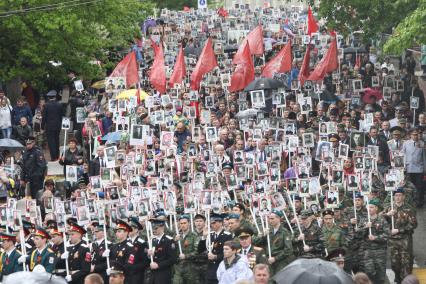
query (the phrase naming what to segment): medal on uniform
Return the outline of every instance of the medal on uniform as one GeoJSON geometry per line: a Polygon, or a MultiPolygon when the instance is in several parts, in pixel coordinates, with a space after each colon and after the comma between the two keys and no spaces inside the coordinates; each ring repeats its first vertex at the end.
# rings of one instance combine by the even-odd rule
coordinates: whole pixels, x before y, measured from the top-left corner
{"type": "Polygon", "coordinates": [[[122,257],[123,256],[123,252],[121,250],[118,254],[119,257],[122,257]]]}
{"type": "Polygon", "coordinates": [[[78,250],[74,255],[74,259],[78,258],[79,254],[78,255],[78,250]]]}

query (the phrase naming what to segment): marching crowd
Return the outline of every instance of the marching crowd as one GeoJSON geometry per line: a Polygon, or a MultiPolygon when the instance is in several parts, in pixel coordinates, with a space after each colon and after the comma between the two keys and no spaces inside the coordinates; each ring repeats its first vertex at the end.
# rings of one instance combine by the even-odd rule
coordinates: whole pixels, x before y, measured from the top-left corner
{"type": "Polygon", "coordinates": [[[43,271],[65,278],[68,283],[271,283],[284,267],[299,258],[319,258],[336,263],[342,273],[375,283],[386,283],[386,266],[388,251],[396,284],[411,276],[414,261],[413,234],[417,226],[416,210],[424,205],[426,161],[426,118],[424,97],[415,74],[416,62],[409,50],[396,64],[388,57],[379,60],[374,46],[352,48],[360,52],[349,51],[357,38],[347,40],[323,30],[308,34],[304,31],[310,19],[297,7],[266,8],[252,11],[243,6],[228,11],[196,10],[181,12],[163,10],[160,20],[146,20],[142,27],[143,37],[132,49],[139,68],[137,87],[125,89],[129,74],[107,78],[100,88],[70,72],[66,99],[64,91],[51,91],[40,98],[27,82],[22,95],[13,106],[4,91],[0,90],[0,122],[3,138],[17,139],[25,148],[3,147],[0,176],[1,247],[0,270],[4,284],[15,271],[43,271]],[[256,86],[231,92],[234,53],[239,54],[245,38],[261,23],[260,43],[264,49],[263,55],[252,55],[256,86]],[[180,47],[185,56],[183,84],[170,84],[165,92],[160,92],[151,82],[156,43],[164,49],[164,63],[169,77],[180,47]],[[189,73],[200,67],[197,62],[205,53],[208,39],[212,39],[217,66],[207,74],[198,89],[192,89],[189,73]],[[272,79],[260,76],[265,63],[289,45],[291,62],[289,72],[276,72],[272,79]],[[338,47],[338,68],[329,71],[319,80],[310,80],[309,74],[329,56],[334,42],[338,47]],[[51,160],[63,166],[63,176],[47,176],[46,147],[51,160]],[[67,147],[60,151],[60,135],[67,147]]]}

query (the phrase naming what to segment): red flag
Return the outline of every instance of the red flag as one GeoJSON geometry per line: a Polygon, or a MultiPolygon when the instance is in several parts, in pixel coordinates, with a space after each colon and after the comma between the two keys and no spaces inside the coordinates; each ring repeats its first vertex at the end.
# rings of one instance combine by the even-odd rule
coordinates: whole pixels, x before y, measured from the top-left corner
{"type": "Polygon", "coordinates": [[[128,88],[133,85],[139,82],[138,67],[136,57],[136,52],[132,51],[124,57],[122,61],[119,62],[111,74],[110,77],[126,77],[126,88],[128,88]]]}
{"type": "Polygon", "coordinates": [[[304,85],[304,81],[309,77],[310,73],[310,57],[311,47],[310,43],[307,47],[306,52],[304,56],[303,62],[299,73],[298,78],[302,87],[304,85]]]}
{"type": "Polygon", "coordinates": [[[184,12],[189,12],[190,10],[190,8],[186,6],[184,6],[183,9],[184,12]]]}
{"type": "Polygon", "coordinates": [[[235,92],[243,89],[253,81],[255,76],[255,72],[253,62],[251,57],[250,50],[249,42],[245,40],[243,48],[242,56],[239,61],[231,77],[231,85],[229,89],[230,92],[235,92]]]}
{"type": "Polygon", "coordinates": [[[317,32],[319,28],[318,29],[318,24],[317,24],[315,19],[312,13],[311,7],[309,5],[308,10],[308,29],[307,33],[310,37],[312,35],[310,34],[317,32]]]}
{"type": "Polygon", "coordinates": [[[157,46],[154,41],[151,40],[152,46],[153,47],[155,56],[154,59],[152,66],[151,66],[149,78],[150,82],[156,90],[162,94],[166,92],[166,81],[165,64],[163,50],[161,42],[158,46],[157,46]]]}
{"type": "Polygon", "coordinates": [[[217,14],[222,17],[227,17],[228,15],[228,14],[227,10],[223,7],[222,7],[218,9],[217,14]]]}
{"type": "Polygon", "coordinates": [[[246,39],[248,40],[250,48],[250,51],[251,55],[263,55],[264,51],[263,31],[263,29],[261,25],[259,25],[247,35],[246,39]]]}
{"type": "Polygon", "coordinates": [[[217,65],[217,60],[214,53],[213,46],[211,38],[209,38],[206,43],[201,53],[197,63],[191,75],[190,80],[191,90],[198,90],[200,86],[200,83],[202,79],[203,75],[209,72],[214,69],[217,65]]]}
{"type": "Polygon", "coordinates": [[[292,60],[291,41],[289,40],[285,47],[277,54],[266,64],[264,68],[261,76],[263,77],[272,78],[275,72],[276,73],[283,73],[291,71],[292,64],[292,60]]]}
{"type": "Polygon", "coordinates": [[[180,84],[182,82],[186,75],[186,68],[184,58],[184,53],[183,48],[181,45],[174,67],[173,72],[170,78],[169,82],[169,86],[172,87],[176,84],[180,84]]]}
{"type": "Polygon", "coordinates": [[[315,81],[322,80],[325,76],[326,74],[331,72],[337,69],[338,67],[337,43],[337,39],[335,37],[330,44],[330,46],[327,52],[317,66],[316,66],[314,71],[310,74],[309,79],[310,80],[315,81]]]}

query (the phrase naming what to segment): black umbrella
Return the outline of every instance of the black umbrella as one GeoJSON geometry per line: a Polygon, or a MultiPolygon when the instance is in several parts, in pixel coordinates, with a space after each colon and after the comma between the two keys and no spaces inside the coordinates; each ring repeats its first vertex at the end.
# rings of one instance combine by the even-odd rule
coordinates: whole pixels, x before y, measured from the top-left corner
{"type": "Polygon", "coordinates": [[[350,284],[354,283],[350,275],[340,268],[334,263],[315,258],[317,259],[305,259],[301,258],[294,261],[277,273],[273,278],[278,284],[350,284]]]}
{"type": "Polygon", "coordinates": [[[19,150],[24,148],[24,146],[19,142],[15,140],[7,138],[2,138],[4,139],[0,139],[0,149],[15,150],[19,150]]]}
{"type": "Polygon", "coordinates": [[[267,78],[260,78],[251,82],[244,90],[245,91],[262,90],[266,90],[282,88],[287,88],[287,86],[281,81],[275,79],[267,78]]]}

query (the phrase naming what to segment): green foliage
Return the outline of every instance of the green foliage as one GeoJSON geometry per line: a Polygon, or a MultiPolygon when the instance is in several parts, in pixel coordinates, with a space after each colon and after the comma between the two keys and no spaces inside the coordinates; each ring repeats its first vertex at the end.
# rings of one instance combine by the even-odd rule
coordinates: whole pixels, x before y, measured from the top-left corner
{"type": "Polygon", "coordinates": [[[71,6],[64,4],[53,9],[42,11],[33,11],[2,17],[13,11],[55,4],[70,1],[58,0],[9,0],[0,2],[0,56],[2,60],[0,66],[0,78],[5,81],[17,77],[27,80],[31,80],[38,89],[45,90],[53,83],[60,85],[65,79],[68,71],[72,70],[85,79],[104,77],[105,68],[115,64],[112,51],[127,48],[140,33],[140,24],[148,15],[152,14],[153,4],[149,2],[134,0],[108,0],[94,1],[89,4],[71,6]],[[48,61],[62,62],[61,66],[55,67],[48,61]],[[102,62],[102,67],[92,63],[94,61],[102,62]]]}
{"type": "Polygon", "coordinates": [[[165,0],[161,1],[158,1],[157,6],[160,10],[164,8],[166,8],[172,10],[183,10],[183,7],[186,6],[190,8],[197,8],[198,3],[197,0],[165,0]]]}
{"type": "MultiPolygon", "coordinates": [[[[393,1],[387,0],[322,0],[320,6],[318,13],[322,17],[326,19],[328,28],[335,29],[342,34],[347,35],[355,31],[363,31],[363,37],[364,42],[376,39],[381,38],[382,34],[388,34],[392,35],[390,42],[394,42],[391,46],[386,48],[388,51],[397,52],[410,45],[414,39],[421,35],[420,30],[415,26],[425,24],[424,17],[422,22],[420,16],[412,17],[424,4],[426,0],[397,0],[393,1]],[[399,31],[404,33],[410,31],[411,35],[404,35],[404,39],[395,33],[399,31]],[[405,41],[405,45],[402,44],[401,40],[405,41]],[[404,28],[399,25],[406,26],[404,28]]],[[[424,15],[424,7],[423,9],[423,17],[424,15]]]]}

